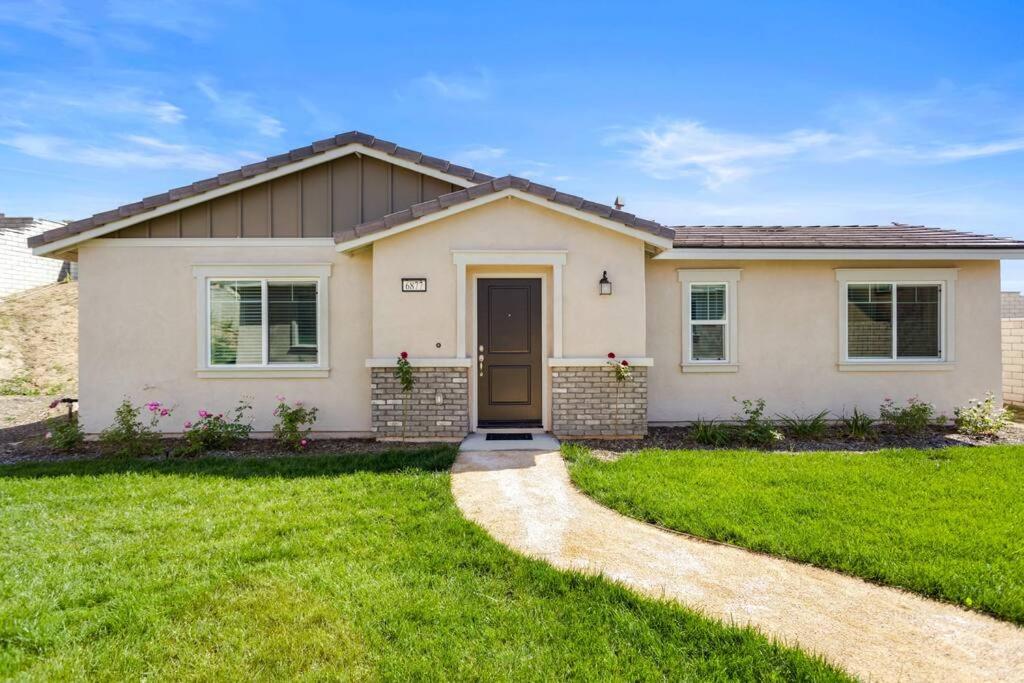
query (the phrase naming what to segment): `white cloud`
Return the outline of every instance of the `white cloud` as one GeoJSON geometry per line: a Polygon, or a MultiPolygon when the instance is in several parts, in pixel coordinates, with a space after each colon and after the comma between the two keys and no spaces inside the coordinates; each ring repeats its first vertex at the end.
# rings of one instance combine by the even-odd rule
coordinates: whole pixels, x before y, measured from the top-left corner
{"type": "Polygon", "coordinates": [[[280,120],[270,115],[259,111],[251,102],[253,96],[248,93],[224,91],[219,90],[212,79],[204,78],[196,81],[196,86],[200,91],[214,106],[214,112],[220,118],[228,122],[253,128],[259,134],[268,137],[279,137],[285,130],[284,126],[280,120]]]}
{"type": "Polygon", "coordinates": [[[239,159],[211,152],[192,145],[171,143],[147,136],[127,135],[118,138],[124,142],[106,144],[84,143],[62,136],[21,133],[0,140],[0,144],[8,146],[26,155],[42,159],[93,166],[126,169],[191,169],[210,172],[221,171],[240,165],[239,159]]]}
{"type": "Polygon", "coordinates": [[[61,0],[14,0],[0,3],[0,24],[8,24],[50,35],[72,46],[93,49],[97,47],[95,32],[83,22],[74,17],[61,0]]]}
{"type": "Polygon", "coordinates": [[[773,135],[757,135],[712,129],[697,120],[662,121],[616,133],[607,137],[605,143],[624,147],[631,162],[655,179],[697,177],[708,187],[715,188],[795,161],[812,161],[818,163],[836,163],[868,159],[892,163],[946,163],[1024,151],[1024,137],[1010,136],[976,143],[957,143],[909,140],[889,141],[884,130],[820,130],[800,129],[773,135]]]}
{"type": "Polygon", "coordinates": [[[700,176],[708,185],[715,186],[749,176],[758,166],[792,157],[811,149],[820,148],[831,143],[833,135],[820,131],[798,130],[776,136],[763,137],[711,130],[697,121],[683,120],[665,122],[644,128],[638,128],[612,136],[606,141],[613,144],[623,143],[630,147],[630,155],[636,165],[653,177],[660,179],[671,179],[686,176],[700,176]]]}
{"type": "Polygon", "coordinates": [[[459,101],[466,101],[483,100],[490,96],[492,88],[492,80],[488,71],[480,68],[474,74],[456,74],[440,75],[434,72],[429,72],[413,82],[415,89],[429,93],[440,98],[459,101]]]}
{"type": "Polygon", "coordinates": [[[108,14],[111,19],[121,23],[159,29],[195,39],[204,38],[217,24],[207,12],[210,5],[208,1],[198,2],[187,0],[108,0],[108,14]]]}
{"type": "Polygon", "coordinates": [[[506,157],[507,149],[503,148],[484,145],[480,145],[461,150],[452,154],[452,158],[465,163],[475,163],[498,160],[506,157]]]}

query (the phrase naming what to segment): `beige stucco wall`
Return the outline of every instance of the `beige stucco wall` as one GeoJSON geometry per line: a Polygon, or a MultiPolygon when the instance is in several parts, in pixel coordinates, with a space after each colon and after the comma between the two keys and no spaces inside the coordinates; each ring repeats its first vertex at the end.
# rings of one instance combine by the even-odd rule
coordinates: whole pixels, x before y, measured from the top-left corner
{"type": "Polygon", "coordinates": [[[989,391],[1001,395],[999,262],[813,262],[809,261],[731,262],[649,261],[647,270],[648,348],[656,363],[650,375],[649,419],[654,423],[692,420],[698,418],[728,418],[738,411],[731,398],[765,398],[769,413],[814,413],[826,409],[839,416],[856,407],[874,414],[885,396],[902,402],[913,395],[934,403],[938,410],[951,416],[953,408],[989,391]],[[883,268],[888,267],[959,267],[956,289],[956,366],[951,371],[883,372],[842,372],[837,369],[839,324],[837,268],[883,268]],[[706,375],[680,372],[682,321],[682,291],[677,275],[678,268],[738,268],[743,271],[738,289],[739,372],[706,375]]]}
{"type": "MultiPolygon", "coordinates": [[[[456,291],[457,271],[452,258],[452,250],[568,250],[563,283],[563,356],[568,357],[601,357],[611,351],[624,356],[644,356],[646,345],[646,318],[643,244],[640,240],[516,199],[503,199],[379,241],[373,244],[373,349],[375,357],[390,358],[403,349],[415,357],[453,357],[461,355],[456,349],[456,291]],[[428,277],[428,292],[412,294],[400,292],[401,277],[428,277]],[[606,269],[615,289],[613,296],[599,296],[597,283],[606,269]]],[[[467,322],[472,320],[471,296],[467,294],[467,322]]],[[[471,343],[471,335],[467,334],[467,348],[471,343]]]]}
{"type": "Polygon", "coordinates": [[[137,403],[158,400],[175,407],[174,416],[167,421],[167,431],[179,431],[184,420],[193,418],[199,409],[228,412],[243,394],[253,395],[257,430],[269,430],[274,421],[271,414],[278,394],[316,406],[321,411],[316,427],[319,431],[368,433],[370,426],[369,370],[364,365],[370,351],[370,292],[372,260],[370,252],[340,257],[331,245],[312,247],[207,247],[118,247],[94,241],[80,248],[80,406],[85,430],[93,434],[108,426],[114,411],[125,395],[137,403]],[[191,267],[195,264],[286,264],[333,263],[329,286],[330,377],[326,378],[281,379],[198,378],[196,374],[196,284],[191,267]]]}

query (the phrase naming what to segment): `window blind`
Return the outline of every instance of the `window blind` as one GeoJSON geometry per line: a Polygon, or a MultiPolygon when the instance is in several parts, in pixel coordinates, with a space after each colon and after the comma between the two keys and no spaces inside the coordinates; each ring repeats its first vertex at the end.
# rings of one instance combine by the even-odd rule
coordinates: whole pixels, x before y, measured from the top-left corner
{"type": "Polygon", "coordinates": [[[210,319],[210,365],[250,365],[262,363],[262,283],[257,280],[237,280],[233,281],[216,281],[210,283],[209,311],[210,319]]]}
{"type": "Polygon", "coordinates": [[[213,280],[209,282],[209,362],[211,366],[257,366],[273,364],[317,364],[319,359],[318,283],[310,281],[250,280],[213,280]]]}
{"type": "Polygon", "coordinates": [[[690,290],[691,344],[691,359],[695,361],[726,361],[726,284],[692,284],[690,290]]]}
{"type": "Polygon", "coordinates": [[[848,284],[847,289],[847,354],[850,359],[941,359],[941,286],[936,284],[924,285],[889,283],[873,284],[848,284]]]}

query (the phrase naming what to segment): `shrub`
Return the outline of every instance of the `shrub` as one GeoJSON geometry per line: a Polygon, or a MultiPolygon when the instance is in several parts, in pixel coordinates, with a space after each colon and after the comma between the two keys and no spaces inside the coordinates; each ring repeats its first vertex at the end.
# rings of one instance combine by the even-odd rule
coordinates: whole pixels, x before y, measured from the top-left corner
{"type": "Polygon", "coordinates": [[[301,401],[296,401],[292,407],[288,405],[283,396],[278,396],[278,405],[273,414],[278,418],[273,428],[274,436],[280,444],[291,450],[302,450],[308,446],[308,435],[317,416],[318,409],[314,407],[305,407],[301,401]]]}
{"type": "Polygon", "coordinates": [[[693,424],[691,428],[691,435],[695,442],[702,445],[714,447],[719,447],[727,445],[732,439],[732,428],[712,420],[705,420],[699,417],[693,424]]]}
{"type": "Polygon", "coordinates": [[[739,430],[741,439],[749,445],[758,446],[766,446],[782,439],[783,435],[776,429],[771,421],[764,418],[765,400],[761,398],[753,400],[745,399],[740,401],[733,396],[733,401],[740,403],[743,415],[736,415],[734,419],[740,423],[739,430]]]}
{"type": "Polygon", "coordinates": [[[933,419],[935,413],[933,404],[921,401],[916,396],[907,400],[906,406],[898,406],[891,398],[885,398],[880,407],[880,417],[882,421],[888,424],[898,433],[910,435],[918,434],[926,429],[933,419]]]}
{"type": "Polygon", "coordinates": [[[828,427],[827,418],[829,411],[824,410],[816,414],[808,417],[792,416],[778,416],[786,433],[796,439],[821,440],[825,435],[828,427]]]}
{"type": "Polygon", "coordinates": [[[873,439],[876,435],[874,427],[875,420],[855,407],[853,413],[850,417],[843,417],[842,422],[846,435],[851,438],[861,440],[873,439]]]}
{"type": "Polygon", "coordinates": [[[973,436],[993,436],[1007,426],[1010,420],[1010,412],[1005,408],[997,405],[993,394],[987,393],[984,400],[971,399],[967,406],[959,407],[954,410],[954,419],[957,430],[961,433],[973,436]]]}
{"type": "Polygon", "coordinates": [[[171,414],[171,409],[163,406],[158,402],[147,403],[144,407],[150,412],[149,425],[144,424],[140,416],[144,406],[136,407],[126,397],[116,411],[113,424],[100,434],[100,443],[106,452],[123,457],[136,457],[154,455],[159,451],[160,437],[158,430],[160,419],[171,414]]]}
{"type": "MultiPolygon", "coordinates": [[[[47,421],[49,442],[54,449],[64,452],[71,452],[78,448],[84,441],[84,433],[79,423],[77,413],[51,418],[47,421]]],[[[51,403],[52,408],[57,402],[51,403]]]]}
{"type": "Polygon", "coordinates": [[[196,422],[188,421],[184,423],[184,445],[177,449],[176,455],[199,455],[209,450],[221,450],[230,448],[247,439],[253,429],[250,415],[252,408],[250,399],[242,398],[233,412],[234,416],[230,421],[225,419],[223,414],[213,414],[205,410],[200,410],[196,422]]]}

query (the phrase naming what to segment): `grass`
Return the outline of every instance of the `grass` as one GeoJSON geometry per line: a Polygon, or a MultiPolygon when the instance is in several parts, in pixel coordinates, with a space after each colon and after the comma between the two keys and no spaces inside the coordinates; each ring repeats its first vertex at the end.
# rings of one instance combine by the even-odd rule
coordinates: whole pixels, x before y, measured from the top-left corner
{"type": "Polygon", "coordinates": [[[600,502],[630,516],[684,532],[798,560],[981,610],[1018,624],[1024,624],[1024,447],[1003,446],[933,450],[888,450],[871,453],[770,453],[746,451],[643,451],[612,462],[596,460],[579,446],[565,447],[574,483],[600,502]]]}
{"type": "Polygon", "coordinates": [[[187,461],[101,461],[0,467],[0,678],[57,679],[503,679],[835,680],[844,675],[806,654],[775,645],[750,630],[728,627],[670,604],[643,599],[602,579],[563,572],[510,552],[460,515],[450,496],[448,470],[455,451],[446,448],[401,454],[237,460],[210,458],[187,461]]]}

